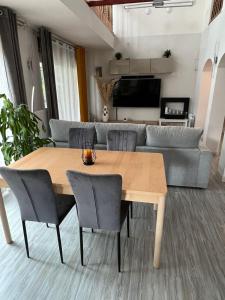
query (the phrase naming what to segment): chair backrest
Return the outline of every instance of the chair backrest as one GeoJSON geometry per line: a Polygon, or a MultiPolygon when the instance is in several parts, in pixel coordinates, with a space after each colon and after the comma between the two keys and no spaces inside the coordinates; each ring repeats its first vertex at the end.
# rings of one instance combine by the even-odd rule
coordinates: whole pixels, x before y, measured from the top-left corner
{"type": "Polygon", "coordinates": [[[135,131],[115,130],[110,130],[112,131],[108,131],[107,138],[107,150],[114,151],[127,151],[134,152],[136,149],[137,134],[135,131]]]}
{"type": "Polygon", "coordinates": [[[86,148],[93,149],[94,147],[95,133],[95,129],[93,128],[70,128],[69,133],[69,147],[72,148],[82,149],[86,148]]]}
{"type": "Polygon", "coordinates": [[[55,194],[52,187],[52,182],[49,174],[47,170],[21,170],[11,169],[7,167],[0,167],[0,173],[7,183],[12,190],[18,201],[20,209],[22,221],[23,220],[42,222],[56,224],[58,223],[57,209],[56,202],[55,194]]]}
{"type": "Polygon", "coordinates": [[[80,226],[83,227],[116,231],[120,231],[120,220],[121,206],[122,184],[122,177],[119,175],[91,175],[78,172],[74,171],[67,171],[67,175],[73,190],[74,195],[76,200],[78,211],[78,217],[80,226]]]}

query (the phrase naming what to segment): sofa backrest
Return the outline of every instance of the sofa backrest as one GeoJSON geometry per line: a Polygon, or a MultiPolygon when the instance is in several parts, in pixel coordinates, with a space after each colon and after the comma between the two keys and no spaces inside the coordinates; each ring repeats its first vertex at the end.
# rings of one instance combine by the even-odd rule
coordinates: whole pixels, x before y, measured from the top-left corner
{"type": "Polygon", "coordinates": [[[198,148],[200,139],[202,135],[203,131],[202,129],[198,128],[191,128],[176,126],[147,126],[146,131],[147,136],[146,143],[147,146],[156,147],[179,148],[198,148]]]}
{"type": "Polygon", "coordinates": [[[146,125],[144,124],[137,124],[125,123],[127,124],[121,123],[95,123],[95,127],[97,136],[97,143],[100,144],[106,144],[107,142],[107,132],[110,130],[128,130],[135,131],[137,134],[137,145],[139,146],[143,146],[145,145],[146,137],[146,125]]]}
{"type": "Polygon", "coordinates": [[[54,141],[64,142],[68,142],[69,140],[69,129],[72,128],[95,128],[93,123],[84,122],[68,121],[61,120],[51,119],[49,123],[50,125],[51,132],[51,136],[54,141]]]}

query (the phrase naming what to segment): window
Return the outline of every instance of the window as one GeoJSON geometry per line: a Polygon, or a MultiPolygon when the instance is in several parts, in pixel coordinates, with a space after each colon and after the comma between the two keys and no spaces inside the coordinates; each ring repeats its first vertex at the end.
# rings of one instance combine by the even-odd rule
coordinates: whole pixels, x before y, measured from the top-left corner
{"type": "Polygon", "coordinates": [[[75,51],[73,47],[67,44],[60,41],[53,39],[53,55],[54,61],[55,77],[57,94],[59,115],[59,119],[67,120],[72,121],[80,121],[80,113],[79,96],[77,74],[77,69],[75,57],[75,51]]]}
{"type": "MultiPolygon", "coordinates": [[[[13,99],[12,95],[11,95],[9,86],[8,81],[6,69],[4,55],[1,41],[1,37],[0,39],[0,94],[6,94],[7,97],[11,99],[13,99]]],[[[0,153],[0,166],[6,165],[4,163],[4,161],[3,156],[1,150],[0,153]]],[[[2,101],[0,101],[0,110],[2,106],[2,101]]],[[[0,137],[0,142],[1,140],[1,135],[0,137]]]]}
{"type": "MultiPolygon", "coordinates": [[[[1,37],[0,39],[0,94],[6,94],[6,96],[12,100],[13,99],[13,95],[10,92],[10,90],[7,75],[6,69],[4,55],[1,41],[1,37]]],[[[2,104],[2,102],[1,101],[0,104],[0,108],[2,104]]]]}

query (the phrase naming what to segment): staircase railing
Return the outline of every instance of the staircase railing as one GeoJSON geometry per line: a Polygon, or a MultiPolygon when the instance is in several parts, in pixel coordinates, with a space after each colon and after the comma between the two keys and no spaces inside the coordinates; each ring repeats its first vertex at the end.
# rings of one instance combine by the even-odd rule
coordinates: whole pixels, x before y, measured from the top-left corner
{"type": "Polygon", "coordinates": [[[112,33],[113,29],[113,17],[112,6],[110,5],[105,5],[103,6],[99,6],[91,7],[96,14],[100,19],[108,28],[112,33]]]}
{"type": "Polygon", "coordinates": [[[212,8],[211,16],[210,18],[210,22],[208,23],[211,23],[220,13],[222,9],[223,5],[223,0],[214,0],[212,8]]]}

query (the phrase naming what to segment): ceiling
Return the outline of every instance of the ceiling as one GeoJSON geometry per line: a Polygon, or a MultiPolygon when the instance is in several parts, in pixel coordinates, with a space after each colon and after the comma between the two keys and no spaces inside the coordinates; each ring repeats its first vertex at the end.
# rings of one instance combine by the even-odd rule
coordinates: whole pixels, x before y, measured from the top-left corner
{"type": "Polygon", "coordinates": [[[78,44],[82,46],[93,48],[109,48],[113,47],[114,37],[112,33],[105,27],[94,13],[83,0],[68,1],[52,0],[0,0],[0,5],[12,8],[17,14],[20,17],[34,27],[42,26],[46,26],[49,30],[74,44],[78,44]]]}

